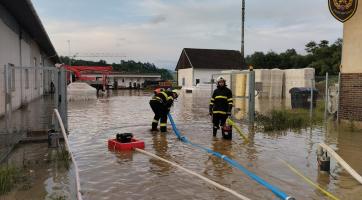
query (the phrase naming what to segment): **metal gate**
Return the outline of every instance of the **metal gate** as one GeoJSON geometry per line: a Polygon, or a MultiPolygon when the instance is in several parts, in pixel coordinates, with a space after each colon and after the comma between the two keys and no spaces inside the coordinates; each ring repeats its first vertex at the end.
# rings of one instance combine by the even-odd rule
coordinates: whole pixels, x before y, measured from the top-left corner
{"type": "Polygon", "coordinates": [[[226,73],[212,74],[210,79],[211,85],[211,92],[210,97],[215,89],[215,81],[217,77],[221,76],[226,79],[226,84],[231,90],[233,94],[234,103],[233,116],[235,119],[248,122],[249,124],[253,124],[255,119],[255,71],[231,71],[230,73],[226,73]]]}

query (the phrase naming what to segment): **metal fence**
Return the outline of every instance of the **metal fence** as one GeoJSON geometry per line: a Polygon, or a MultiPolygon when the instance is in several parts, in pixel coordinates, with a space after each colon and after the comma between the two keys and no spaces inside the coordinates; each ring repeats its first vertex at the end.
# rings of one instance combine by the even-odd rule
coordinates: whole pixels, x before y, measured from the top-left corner
{"type": "Polygon", "coordinates": [[[318,97],[319,109],[324,109],[325,120],[326,119],[331,115],[337,117],[338,108],[339,90],[339,75],[329,75],[327,72],[325,76],[316,76],[314,82],[314,86],[318,92],[318,97]]]}
{"type": "MultiPolygon", "coordinates": [[[[217,77],[221,76],[226,79],[227,86],[232,90],[234,102],[233,117],[238,120],[253,124],[256,112],[265,114],[272,110],[279,109],[292,109],[292,100],[290,92],[291,85],[286,86],[285,75],[281,75],[279,95],[272,95],[271,88],[272,86],[262,79],[260,73],[258,76],[258,80],[256,80],[255,71],[233,71],[229,73],[214,74],[210,77],[211,89],[211,95],[216,86],[215,81],[217,77]],[[248,98],[252,96],[255,98],[248,98]]],[[[305,79],[293,82],[294,87],[299,87],[312,88],[319,92],[317,94],[313,94],[314,90],[310,90],[308,101],[309,105],[308,106],[311,117],[318,110],[319,113],[324,111],[324,118],[326,119],[333,114],[335,117],[338,110],[338,94],[339,86],[338,88],[339,76],[337,75],[330,75],[326,74],[325,76],[314,76],[310,79],[305,79]],[[316,98],[318,100],[314,106],[312,99],[316,98]]]]}
{"type": "Polygon", "coordinates": [[[66,78],[66,74],[64,69],[53,67],[34,67],[16,66],[10,65],[0,66],[0,140],[0,163],[9,154],[14,146],[30,132],[36,132],[45,131],[53,127],[51,116],[54,108],[59,109],[64,122],[67,128],[67,115],[66,78]],[[43,98],[39,97],[46,96],[43,98]]]}
{"type": "Polygon", "coordinates": [[[255,97],[255,90],[257,85],[255,83],[255,71],[233,71],[228,73],[212,74],[210,78],[211,86],[211,92],[210,97],[216,87],[215,81],[220,75],[226,80],[226,84],[228,88],[232,91],[234,104],[233,117],[238,120],[246,122],[252,124],[255,118],[255,98],[248,98],[251,97],[255,97]]]}

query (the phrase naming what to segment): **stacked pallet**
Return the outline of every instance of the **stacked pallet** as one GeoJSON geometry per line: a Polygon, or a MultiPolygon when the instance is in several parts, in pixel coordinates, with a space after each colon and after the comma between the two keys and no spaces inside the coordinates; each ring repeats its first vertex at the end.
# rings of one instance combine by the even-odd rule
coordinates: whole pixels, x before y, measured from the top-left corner
{"type": "Polygon", "coordinates": [[[271,82],[271,71],[268,69],[256,69],[255,72],[255,82],[261,82],[262,84],[262,88],[260,92],[258,97],[261,98],[269,98],[270,94],[271,82]]]}
{"type": "Polygon", "coordinates": [[[235,83],[234,84],[232,84],[236,86],[232,88],[234,89],[233,94],[238,97],[243,97],[247,96],[246,92],[247,82],[247,74],[236,74],[233,78],[234,81],[235,79],[235,83]]]}
{"type": "Polygon", "coordinates": [[[270,70],[270,89],[269,98],[282,98],[283,88],[283,77],[284,73],[282,70],[278,69],[274,69],[270,70]]]}
{"type": "Polygon", "coordinates": [[[284,90],[283,95],[286,99],[290,99],[291,97],[289,91],[291,88],[296,87],[312,87],[312,79],[314,79],[315,72],[315,68],[305,68],[301,69],[290,69],[284,70],[284,90]]]}

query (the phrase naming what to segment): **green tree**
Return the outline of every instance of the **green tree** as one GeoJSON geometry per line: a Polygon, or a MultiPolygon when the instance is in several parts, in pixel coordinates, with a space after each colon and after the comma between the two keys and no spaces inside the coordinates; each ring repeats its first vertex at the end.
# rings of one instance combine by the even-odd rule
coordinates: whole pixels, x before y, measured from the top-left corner
{"type": "Polygon", "coordinates": [[[278,54],[272,51],[271,51],[266,54],[262,52],[256,52],[246,57],[246,64],[255,66],[253,68],[264,68],[268,69],[273,68],[287,69],[294,68],[300,68],[311,67],[316,69],[316,75],[323,75],[327,72],[332,75],[335,75],[339,73],[339,68],[341,60],[342,45],[343,43],[342,39],[337,39],[334,43],[330,45],[328,40],[321,40],[319,44],[313,41],[308,42],[305,46],[306,55],[301,55],[297,53],[295,49],[288,49],[284,52],[278,54]]]}

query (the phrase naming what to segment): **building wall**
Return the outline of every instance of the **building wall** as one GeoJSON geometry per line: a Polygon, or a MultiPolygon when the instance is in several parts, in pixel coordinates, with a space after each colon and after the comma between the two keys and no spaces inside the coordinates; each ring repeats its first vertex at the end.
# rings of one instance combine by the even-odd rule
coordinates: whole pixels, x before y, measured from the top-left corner
{"type": "MultiPolygon", "coordinates": [[[[211,75],[216,75],[212,78],[216,79],[219,75],[220,77],[223,70],[224,72],[224,69],[198,69],[188,68],[186,69],[179,69],[178,72],[178,85],[183,87],[184,88],[191,88],[196,85],[197,79],[199,79],[199,83],[210,83],[211,81],[211,75]],[[185,80],[185,85],[183,85],[183,77],[185,80]]],[[[230,76],[226,75],[223,76],[226,80],[226,84],[230,86],[230,76]]]]}
{"type": "Polygon", "coordinates": [[[355,14],[351,19],[344,23],[343,28],[343,41],[342,62],[342,66],[341,73],[362,73],[362,16],[362,3],[359,3],[357,10],[355,14]]]}
{"type": "MultiPolygon", "coordinates": [[[[117,80],[118,84],[118,88],[130,88],[128,87],[134,88],[135,83],[136,85],[137,88],[137,85],[140,85],[141,88],[145,80],[144,78],[127,78],[129,77],[122,78],[118,77],[120,78],[114,78],[114,80],[117,80]]],[[[109,84],[113,84],[113,80],[112,82],[109,84]]]]}
{"type": "Polygon", "coordinates": [[[362,73],[342,73],[341,76],[341,92],[342,92],[340,100],[339,116],[342,120],[343,119],[358,121],[362,121],[362,103],[361,105],[362,97],[362,73]]]}
{"type": "Polygon", "coordinates": [[[215,82],[216,80],[219,76],[223,76],[226,80],[226,84],[230,86],[230,76],[228,75],[221,75],[222,71],[225,71],[225,69],[196,69],[195,68],[194,73],[193,85],[196,86],[196,79],[200,79],[200,83],[210,83],[211,81],[211,76],[214,75],[213,78],[215,82]]]}
{"type": "Polygon", "coordinates": [[[351,19],[344,23],[343,38],[342,62],[341,75],[341,85],[339,111],[339,115],[340,119],[349,119],[358,121],[362,121],[362,104],[360,103],[362,100],[362,3],[359,2],[357,10],[355,14],[351,19]]]}
{"type": "MultiPolygon", "coordinates": [[[[38,67],[42,67],[44,63],[53,63],[44,56],[43,56],[36,42],[32,40],[30,36],[17,24],[15,19],[0,5],[0,59],[0,117],[5,113],[5,104],[4,71],[4,65],[10,64],[17,67],[33,67],[36,65],[38,67]],[[36,63],[34,63],[34,59],[37,59],[36,63]]],[[[44,87],[44,74],[42,70],[26,69],[15,69],[10,72],[15,74],[10,77],[15,78],[13,82],[15,86],[11,94],[13,110],[21,106],[22,102],[25,104],[42,95],[44,87]]]]}
{"type": "Polygon", "coordinates": [[[193,68],[188,68],[186,69],[179,69],[178,72],[178,86],[182,86],[182,88],[191,88],[193,85],[193,68]]]}
{"type": "Polygon", "coordinates": [[[110,78],[110,83],[108,84],[113,84],[116,79],[118,83],[118,88],[127,88],[131,87],[132,88],[137,88],[139,84],[140,88],[143,88],[143,85],[146,80],[156,81],[161,79],[158,77],[153,78],[147,77],[112,77],[114,78],[110,78]],[[136,84],[136,87],[135,86],[136,84]]]}

